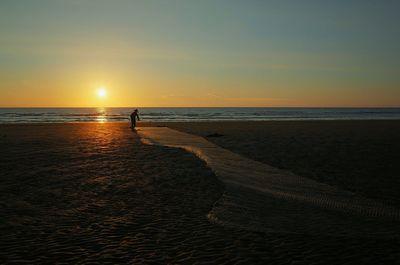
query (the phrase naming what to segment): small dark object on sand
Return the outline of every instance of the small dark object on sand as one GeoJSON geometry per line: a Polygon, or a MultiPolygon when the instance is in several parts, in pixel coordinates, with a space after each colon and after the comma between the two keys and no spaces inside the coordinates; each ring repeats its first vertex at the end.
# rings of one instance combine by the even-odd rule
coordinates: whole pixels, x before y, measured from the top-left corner
{"type": "Polygon", "coordinates": [[[214,134],[210,134],[205,137],[222,137],[225,135],[217,133],[212,133],[214,134]]]}

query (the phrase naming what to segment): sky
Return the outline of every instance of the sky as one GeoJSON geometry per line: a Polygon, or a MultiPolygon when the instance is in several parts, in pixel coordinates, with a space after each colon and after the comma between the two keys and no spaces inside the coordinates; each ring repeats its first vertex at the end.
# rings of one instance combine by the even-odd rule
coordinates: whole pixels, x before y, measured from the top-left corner
{"type": "Polygon", "coordinates": [[[0,107],[205,107],[209,106],[266,107],[400,107],[400,7],[400,1],[370,0],[323,1],[317,0],[268,1],[254,0],[206,0],[196,1],[184,0],[152,1],[116,0],[110,1],[62,0],[1,0],[0,5],[0,107]],[[107,95],[99,96],[99,87],[105,88],[107,95]]]}

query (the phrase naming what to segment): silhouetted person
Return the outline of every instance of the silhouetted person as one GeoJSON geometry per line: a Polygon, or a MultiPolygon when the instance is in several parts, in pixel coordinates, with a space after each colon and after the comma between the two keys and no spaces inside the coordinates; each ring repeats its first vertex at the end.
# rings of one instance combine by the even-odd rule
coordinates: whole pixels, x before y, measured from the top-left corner
{"type": "Polygon", "coordinates": [[[133,130],[136,126],[136,117],[139,122],[140,120],[140,118],[138,114],[138,109],[136,109],[131,113],[130,117],[131,121],[131,127],[133,130]]]}

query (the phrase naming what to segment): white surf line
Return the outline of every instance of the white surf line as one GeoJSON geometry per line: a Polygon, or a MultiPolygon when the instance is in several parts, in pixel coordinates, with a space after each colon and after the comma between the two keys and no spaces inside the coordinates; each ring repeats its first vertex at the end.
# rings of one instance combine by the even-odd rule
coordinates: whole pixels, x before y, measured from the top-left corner
{"type": "Polygon", "coordinates": [[[303,177],[298,176],[288,171],[278,169],[263,163],[252,160],[218,146],[208,141],[202,137],[185,133],[171,129],[167,127],[140,127],[137,131],[143,143],[147,144],[158,145],[181,148],[193,153],[206,162],[211,169],[224,183],[229,184],[238,185],[267,193],[277,198],[293,200],[314,204],[324,208],[356,213],[367,216],[384,217],[396,220],[400,220],[400,210],[396,208],[356,195],[354,193],[347,191],[303,177]]]}

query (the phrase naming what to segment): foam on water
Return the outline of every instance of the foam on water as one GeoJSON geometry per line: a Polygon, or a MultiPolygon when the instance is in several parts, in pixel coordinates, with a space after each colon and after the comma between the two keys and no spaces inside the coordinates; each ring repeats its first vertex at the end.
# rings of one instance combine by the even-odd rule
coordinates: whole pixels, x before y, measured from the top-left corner
{"type": "MultiPolygon", "coordinates": [[[[242,121],[285,120],[347,120],[396,119],[400,119],[400,108],[140,108],[140,113],[143,120],[148,121],[231,121],[238,120],[242,121]]],[[[116,122],[127,121],[133,108],[0,108],[0,123],[47,123],[70,122],[116,122]]]]}

